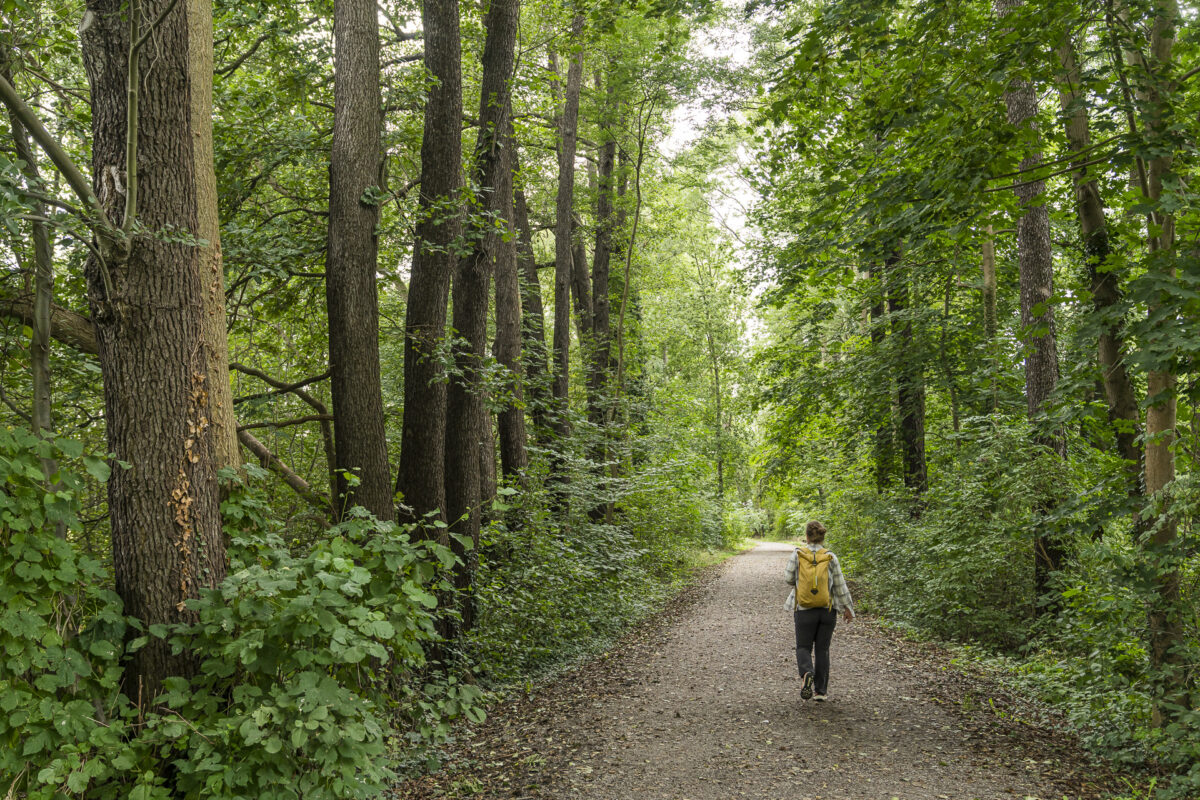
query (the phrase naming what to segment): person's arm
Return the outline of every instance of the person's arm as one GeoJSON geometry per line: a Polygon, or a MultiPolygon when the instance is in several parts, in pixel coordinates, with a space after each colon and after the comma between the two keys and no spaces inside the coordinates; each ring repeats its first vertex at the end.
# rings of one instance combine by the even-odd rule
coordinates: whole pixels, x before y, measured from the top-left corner
{"type": "Polygon", "coordinates": [[[837,557],[833,554],[830,565],[830,572],[831,592],[836,606],[842,610],[845,621],[849,623],[855,616],[851,595],[843,575],[837,557]]]}

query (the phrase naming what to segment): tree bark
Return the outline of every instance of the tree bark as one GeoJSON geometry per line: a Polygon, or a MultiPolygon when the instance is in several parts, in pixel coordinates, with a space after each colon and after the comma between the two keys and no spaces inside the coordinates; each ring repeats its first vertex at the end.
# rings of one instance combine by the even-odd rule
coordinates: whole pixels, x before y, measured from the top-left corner
{"type": "MultiPolygon", "coordinates": [[[[886,491],[891,482],[895,448],[892,415],[891,386],[889,380],[881,398],[877,398],[870,411],[873,430],[874,468],[877,491],[881,494],[886,491]]],[[[869,313],[870,321],[870,337],[874,353],[883,354],[888,331],[886,312],[886,287],[888,276],[884,267],[872,258],[869,273],[876,284],[871,288],[875,294],[869,313]]]]}
{"type": "MultiPolygon", "coordinates": [[[[213,276],[204,273],[200,246],[157,238],[154,232],[170,230],[200,237],[196,170],[214,167],[195,161],[192,97],[204,98],[211,73],[195,73],[189,58],[189,30],[202,22],[188,17],[208,13],[207,6],[177,4],[148,35],[155,59],[141,59],[139,72],[128,85],[138,91],[136,170],[125,170],[127,146],[127,72],[131,31],[120,0],[90,0],[81,38],[92,98],[92,161],[95,193],[110,220],[129,225],[123,214],[124,200],[136,190],[142,201],[127,257],[104,265],[93,254],[84,267],[103,374],[108,450],[132,467],[114,469],[108,485],[115,584],[126,612],[148,626],[194,619],[184,604],[204,587],[216,587],[226,570],[220,518],[208,380],[209,351],[204,336],[213,276]]],[[[154,637],[131,657],[125,674],[125,692],[146,706],[158,695],[165,677],[193,675],[200,661],[194,652],[173,653],[168,643],[154,637]]],[[[171,0],[155,0],[140,7],[142,21],[154,20],[168,10],[171,0]]]]}
{"type": "MultiPolygon", "coordinates": [[[[606,420],[604,398],[611,370],[610,276],[613,224],[613,175],[615,166],[616,142],[611,129],[612,118],[615,108],[615,85],[610,81],[602,126],[602,141],[598,169],[598,188],[596,208],[597,225],[592,270],[592,326],[593,348],[589,379],[589,417],[594,425],[603,426],[606,420]]],[[[597,92],[601,89],[601,80],[597,74],[596,83],[597,92]]],[[[603,460],[607,456],[601,451],[596,454],[603,460]]]]}
{"type": "MultiPolygon", "coordinates": [[[[1073,181],[1077,213],[1088,271],[1094,313],[1100,325],[1097,348],[1109,418],[1114,428],[1118,453],[1128,464],[1131,497],[1141,497],[1140,477],[1143,455],[1138,442],[1141,434],[1140,413],[1133,384],[1125,364],[1125,346],[1122,333],[1122,295],[1117,265],[1110,260],[1111,249],[1103,204],[1096,178],[1090,175],[1085,156],[1081,155],[1075,159],[1073,181]]],[[[1068,150],[1081,153],[1090,146],[1089,117],[1081,89],[1081,78],[1073,43],[1068,35],[1059,46],[1058,55],[1061,68],[1060,104],[1064,116],[1068,150]]]]}
{"type": "Polygon", "coordinates": [[[432,512],[445,519],[444,473],[446,418],[446,388],[439,353],[444,337],[449,286],[457,261],[453,244],[462,231],[457,197],[460,186],[462,107],[458,0],[424,3],[422,13],[425,42],[425,66],[435,79],[427,99],[421,157],[420,221],[417,226],[407,311],[404,362],[405,406],[397,487],[413,518],[420,519],[432,512]]]}
{"type": "MultiPolygon", "coordinates": [[[[1174,715],[1172,708],[1182,704],[1187,708],[1186,664],[1180,649],[1184,634],[1184,612],[1181,606],[1179,565],[1171,550],[1176,546],[1178,521],[1161,493],[1175,480],[1174,442],[1177,419],[1176,375],[1169,366],[1160,366],[1148,372],[1145,459],[1145,485],[1147,497],[1159,496],[1164,507],[1150,534],[1150,548],[1162,561],[1156,565],[1155,582],[1158,596],[1148,615],[1151,661],[1162,691],[1153,698],[1152,716],[1155,727],[1165,727],[1174,715]]],[[[1145,137],[1159,154],[1148,163],[1147,198],[1153,207],[1148,234],[1150,269],[1159,272],[1164,283],[1175,283],[1175,217],[1161,208],[1165,178],[1172,169],[1173,160],[1168,128],[1169,76],[1176,25],[1180,19],[1176,0],[1158,0],[1151,34],[1149,59],[1144,71],[1146,108],[1145,137]]],[[[1151,321],[1161,317],[1169,300],[1163,297],[1149,304],[1148,316],[1151,321]]]]}
{"type": "Polygon", "coordinates": [[[496,262],[496,300],[495,323],[496,329],[493,351],[496,361],[507,370],[505,406],[497,416],[500,444],[500,460],[503,476],[513,480],[524,472],[527,462],[523,369],[521,355],[522,327],[521,288],[518,273],[517,237],[521,234],[512,223],[515,215],[513,184],[515,142],[509,113],[502,150],[506,163],[501,166],[503,174],[496,189],[507,234],[498,247],[496,262]]]}
{"type": "MultiPolygon", "coordinates": [[[[494,453],[490,416],[483,404],[483,361],[486,351],[489,285],[492,270],[508,248],[494,220],[511,220],[511,160],[506,151],[512,144],[509,136],[510,88],[514,64],[519,0],[491,0],[485,22],[487,33],[484,47],[479,132],[474,155],[474,184],[480,188],[477,202],[483,213],[476,218],[472,252],[459,261],[453,284],[453,327],[457,335],[453,347],[456,376],[448,386],[445,461],[446,508],[452,532],[476,545],[467,550],[456,536],[450,543],[463,562],[455,570],[455,584],[461,591],[471,587],[480,533],[482,487],[481,452],[494,453]]],[[[469,631],[474,624],[474,610],[469,598],[462,609],[461,631],[469,631]]]]}
{"type": "Polygon", "coordinates": [[[571,284],[573,276],[572,215],[573,207],[579,99],[582,80],[582,41],[583,17],[579,14],[572,23],[570,42],[577,50],[570,58],[564,94],[559,134],[558,185],[556,201],[555,250],[555,300],[552,369],[552,393],[555,404],[553,427],[558,437],[563,438],[569,433],[568,400],[569,360],[571,313],[571,284]]]}
{"type": "Polygon", "coordinates": [[[384,420],[378,342],[378,302],[376,289],[378,204],[371,194],[380,192],[382,103],[380,85],[378,14],[374,0],[334,0],[334,122],[331,147],[328,246],[325,281],[329,331],[329,350],[338,491],[332,501],[336,518],[358,504],[382,520],[393,520],[395,513],[384,420]],[[347,475],[357,475],[357,486],[347,475]]]}
{"type": "Polygon", "coordinates": [[[572,297],[576,321],[577,336],[582,354],[586,357],[590,355],[592,335],[592,322],[593,306],[591,294],[591,282],[582,222],[578,214],[572,214],[572,297]]]}
{"type": "MultiPolygon", "coordinates": [[[[52,334],[52,316],[54,280],[53,248],[49,229],[45,223],[36,218],[31,223],[33,251],[33,297],[29,309],[29,322],[32,332],[30,351],[32,394],[31,418],[35,432],[49,434],[53,431],[51,388],[49,357],[52,334]]],[[[9,117],[11,138],[17,158],[22,162],[21,170],[29,190],[41,193],[43,187],[36,158],[28,139],[25,128],[16,114],[10,110],[9,117]]],[[[0,44],[0,67],[5,78],[12,82],[7,48],[0,44]]],[[[34,217],[43,218],[47,215],[43,203],[35,198],[31,200],[34,217]]],[[[56,470],[53,463],[43,460],[47,481],[56,470]]]]}
{"type": "MultiPolygon", "coordinates": [[[[522,361],[526,378],[524,386],[530,412],[529,417],[536,429],[543,429],[547,423],[545,411],[547,404],[547,354],[544,325],[544,313],[539,276],[532,246],[532,238],[525,192],[518,186],[514,192],[514,219],[517,229],[519,278],[521,283],[522,331],[522,361]]],[[[514,161],[514,173],[519,175],[518,156],[514,141],[512,153],[514,161]]]]}
{"type": "MultiPolygon", "coordinates": [[[[98,346],[92,321],[86,317],[57,305],[52,304],[50,310],[50,334],[52,338],[77,351],[91,355],[98,355],[98,346]]],[[[11,317],[32,328],[34,324],[34,313],[36,298],[28,293],[15,296],[0,296],[0,315],[11,317]]]]}
{"type": "MultiPolygon", "coordinates": [[[[1053,303],[1053,270],[1048,209],[1039,199],[1044,192],[1044,181],[1024,181],[1018,176],[1013,189],[1021,209],[1017,222],[1021,323],[1026,334],[1025,383],[1028,416],[1035,426],[1034,444],[1049,448],[1060,457],[1065,457],[1066,444],[1062,430],[1047,430],[1041,419],[1047,402],[1053,393],[1059,376],[1053,303]]],[[[1030,81],[1012,80],[1005,96],[1008,123],[1035,131],[1038,100],[1035,88],[1030,81]]],[[[1035,540],[1035,580],[1037,595],[1044,596],[1049,589],[1050,576],[1061,567],[1065,554],[1063,547],[1055,538],[1039,535],[1035,540]]],[[[1035,138],[1027,147],[1019,166],[1023,174],[1035,169],[1041,161],[1041,152],[1035,138]]],[[[1023,0],[996,0],[995,7],[1000,19],[1023,4],[1023,0]]]]}
{"type": "Polygon", "coordinates": [[[923,376],[923,361],[916,349],[911,317],[907,315],[910,304],[909,280],[900,273],[900,256],[897,252],[889,256],[886,268],[888,292],[887,301],[892,336],[899,340],[894,350],[896,359],[896,380],[904,482],[906,487],[919,498],[929,489],[925,453],[925,390],[923,376]]]}
{"type": "MultiPolygon", "coordinates": [[[[203,335],[207,358],[207,389],[215,459],[218,467],[240,467],[242,462],[232,401],[232,391],[228,367],[228,350],[223,263],[220,238],[213,138],[213,106],[211,77],[193,82],[189,103],[198,219],[199,257],[204,283],[206,312],[204,318],[203,335]]],[[[187,4],[188,44],[188,64],[193,76],[211,76],[213,72],[213,28],[211,3],[204,0],[185,0],[187,4]]]]}
{"type": "Polygon", "coordinates": [[[997,296],[997,279],[995,253],[994,227],[990,224],[985,227],[984,237],[981,246],[982,295],[983,305],[983,325],[988,357],[987,361],[989,373],[990,397],[987,408],[989,413],[994,413],[998,407],[997,375],[998,365],[996,350],[996,343],[998,331],[997,296]]]}

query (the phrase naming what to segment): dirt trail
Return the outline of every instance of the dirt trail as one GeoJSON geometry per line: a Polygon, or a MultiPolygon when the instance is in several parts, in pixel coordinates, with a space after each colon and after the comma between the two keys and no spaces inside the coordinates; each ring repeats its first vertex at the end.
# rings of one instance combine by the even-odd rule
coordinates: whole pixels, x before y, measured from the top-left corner
{"type": "MultiPolygon", "coordinates": [[[[1000,720],[983,698],[984,713],[965,713],[951,695],[962,696],[961,678],[912,644],[899,641],[869,622],[839,623],[833,641],[829,702],[802,702],[796,673],[791,615],[782,609],[788,589],[782,577],[790,546],[764,544],[729,561],[705,586],[608,657],[599,659],[543,691],[501,710],[465,749],[469,757],[453,794],[490,797],[687,800],[841,800],[1038,798],[1045,800],[1098,796],[1078,785],[1085,766],[1072,748],[1056,746],[1034,727],[1000,720]]],[[[433,797],[439,793],[413,786],[402,797],[433,797]]]]}

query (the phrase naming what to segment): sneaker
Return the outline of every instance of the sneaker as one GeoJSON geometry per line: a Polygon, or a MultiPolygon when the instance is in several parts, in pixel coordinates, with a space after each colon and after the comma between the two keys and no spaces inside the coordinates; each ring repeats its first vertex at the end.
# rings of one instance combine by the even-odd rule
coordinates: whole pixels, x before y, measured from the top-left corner
{"type": "Polygon", "coordinates": [[[825,702],[827,699],[827,695],[825,694],[818,693],[813,696],[814,701],[825,702]]]}
{"type": "Polygon", "coordinates": [[[806,673],[803,677],[803,683],[801,691],[801,695],[802,699],[807,700],[813,698],[813,675],[810,673],[806,673]]]}

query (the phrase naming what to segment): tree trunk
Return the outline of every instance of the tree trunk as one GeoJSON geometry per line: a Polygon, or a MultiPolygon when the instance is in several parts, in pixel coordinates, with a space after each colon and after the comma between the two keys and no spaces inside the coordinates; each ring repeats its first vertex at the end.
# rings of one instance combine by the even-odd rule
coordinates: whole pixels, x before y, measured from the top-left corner
{"type": "Polygon", "coordinates": [[[335,516],[358,504],[382,520],[393,520],[395,515],[384,419],[378,343],[378,305],[376,283],[378,206],[371,193],[378,193],[382,163],[380,132],[382,123],[377,9],[374,0],[336,0],[334,4],[334,117],[330,163],[329,231],[325,286],[328,313],[331,386],[334,422],[337,489],[333,502],[335,516]],[[357,486],[347,479],[347,472],[358,476],[357,486]]]}
{"type": "Polygon", "coordinates": [[[923,379],[923,360],[916,351],[912,320],[908,313],[910,302],[909,279],[900,272],[900,256],[897,252],[889,256],[886,268],[888,292],[887,300],[892,336],[898,339],[894,352],[896,360],[896,379],[904,482],[906,487],[918,497],[927,491],[928,483],[925,453],[925,391],[923,379]]]}
{"type": "Polygon", "coordinates": [[[557,435],[562,439],[569,433],[568,402],[568,389],[571,312],[571,284],[573,276],[572,219],[579,100],[582,80],[582,41],[583,18],[580,14],[572,23],[571,46],[581,48],[570,58],[564,96],[559,135],[558,182],[556,202],[555,251],[555,301],[552,368],[552,393],[555,403],[553,426],[557,435]]]}
{"type": "MultiPolygon", "coordinates": [[[[228,367],[229,356],[222,252],[221,248],[216,178],[214,166],[212,80],[207,78],[193,83],[190,104],[198,218],[198,236],[204,243],[200,245],[201,271],[205,285],[204,339],[208,366],[206,384],[215,458],[218,467],[240,467],[242,463],[228,367]]],[[[196,76],[211,76],[213,69],[213,26],[211,4],[202,0],[187,0],[188,60],[191,73],[196,76]]]]}
{"type": "MultiPolygon", "coordinates": [[[[597,225],[592,270],[592,326],[593,348],[589,379],[589,417],[594,425],[603,426],[606,419],[604,407],[605,395],[611,370],[610,293],[609,285],[613,226],[613,174],[615,166],[616,140],[610,128],[615,107],[615,84],[610,81],[604,115],[601,121],[602,143],[599,154],[598,187],[596,210],[597,225]]],[[[601,449],[597,454],[602,462],[606,456],[601,449]]],[[[601,89],[601,82],[598,75],[596,81],[597,92],[601,89]]]]}
{"type": "MultiPolygon", "coordinates": [[[[514,219],[517,230],[519,278],[521,285],[522,329],[522,362],[526,378],[524,386],[530,412],[529,416],[536,429],[543,429],[547,422],[545,412],[547,406],[548,390],[547,355],[544,325],[544,314],[539,277],[533,250],[526,198],[523,189],[517,187],[514,192],[514,219]]],[[[519,174],[517,162],[517,151],[514,142],[512,153],[514,173],[519,174]]]]}
{"type": "Polygon", "coordinates": [[[984,238],[981,244],[981,256],[983,319],[984,332],[987,349],[988,380],[990,385],[990,397],[988,405],[988,413],[994,413],[998,407],[998,388],[997,384],[998,360],[996,351],[998,328],[997,299],[997,280],[995,254],[994,227],[990,224],[986,226],[984,238]]]}
{"type": "MultiPolygon", "coordinates": [[[[511,220],[511,160],[506,151],[512,143],[509,136],[510,92],[519,8],[518,0],[491,0],[485,22],[487,33],[483,56],[479,135],[475,150],[474,184],[479,187],[478,203],[484,209],[469,240],[477,243],[471,252],[459,261],[453,285],[453,327],[457,335],[453,348],[456,376],[448,386],[445,458],[446,509],[452,532],[475,543],[468,551],[457,537],[450,544],[463,561],[455,570],[455,584],[461,591],[470,587],[477,558],[481,515],[481,449],[494,453],[490,417],[483,404],[483,360],[486,353],[488,299],[491,272],[508,247],[493,220],[511,220]],[[488,430],[481,429],[486,416],[488,430]]],[[[462,610],[461,631],[470,631],[474,621],[474,609],[468,599],[462,610]]]]}
{"type": "Polygon", "coordinates": [[[572,296],[575,313],[577,334],[581,352],[585,357],[590,356],[592,336],[592,314],[591,279],[584,238],[582,222],[578,214],[572,214],[572,296]]]}
{"type": "Polygon", "coordinates": [[[517,237],[525,234],[514,227],[513,220],[515,216],[513,182],[515,145],[510,116],[501,150],[506,159],[496,192],[502,205],[500,216],[506,221],[507,237],[498,247],[496,262],[496,301],[495,322],[496,330],[493,352],[496,361],[509,372],[505,384],[508,396],[503,409],[497,416],[500,444],[500,461],[503,475],[511,480],[523,473],[527,465],[525,414],[523,408],[525,395],[521,354],[522,332],[522,291],[518,274],[518,258],[517,237]]]}
{"type": "MultiPolygon", "coordinates": [[[[881,494],[886,491],[891,482],[895,448],[892,415],[891,387],[889,380],[880,397],[873,403],[870,410],[873,433],[874,467],[877,491],[881,494]]],[[[872,257],[869,272],[875,284],[872,288],[874,300],[869,311],[870,323],[870,336],[873,352],[883,354],[888,330],[886,314],[886,288],[888,277],[887,271],[872,257]]]]}
{"type": "MultiPolygon", "coordinates": [[[[213,164],[197,164],[191,102],[203,102],[212,73],[192,71],[188,33],[203,27],[207,6],[163,0],[133,5],[142,29],[169,9],[145,42],[154,59],[142,59],[131,86],[138,92],[136,176],[125,175],[127,86],[131,31],[120,0],[90,0],[80,36],[92,97],[94,190],[112,222],[121,223],[126,192],[141,196],[140,229],[132,239],[127,257],[104,264],[90,256],[85,269],[103,376],[108,450],[132,467],[114,469],[108,485],[115,584],[126,612],[147,626],[193,619],[183,604],[202,588],[216,586],[226,575],[208,382],[210,350],[204,338],[213,275],[205,273],[201,246],[156,238],[151,233],[168,229],[199,237],[197,171],[212,172],[213,164]]],[[[147,706],[170,676],[193,674],[198,667],[197,653],[173,651],[164,641],[153,638],[129,659],[124,690],[147,706]]]]}
{"type": "MultiPolygon", "coordinates": [[[[1041,419],[1047,402],[1055,390],[1059,374],[1057,358],[1055,322],[1053,306],[1053,270],[1048,209],[1039,199],[1044,192],[1044,181],[1024,181],[1019,175],[1013,188],[1021,210],[1017,222],[1021,323],[1026,334],[1025,383],[1028,416],[1038,431],[1034,438],[1035,444],[1049,448],[1060,457],[1065,457],[1065,439],[1062,430],[1047,430],[1041,419]]],[[[1008,124],[1035,129],[1038,99],[1035,87],[1029,81],[1013,80],[1005,94],[1008,124]]],[[[1049,588],[1049,578],[1061,565],[1066,552],[1055,538],[1039,535],[1035,541],[1035,579],[1037,594],[1044,597],[1049,588]]],[[[1023,174],[1035,169],[1042,160],[1038,144],[1030,144],[1018,168],[1023,174]]],[[[995,5],[998,17],[1002,18],[1010,11],[1021,6],[1024,0],[996,0],[995,5]]]]}
{"type": "Polygon", "coordinates": [[[1138,442],[1141,434],[1140,413],[1133,384],[1125,364],[1125,348],[1122,333],[1122,295],[1117,264],[1110,262],[1111,249],[1102,200],[1096,179],[1089,174],[1084,153],[1090,144],[1088,111],[1081,92],[1081,78],[1072,41],[1068,36],[1057,49],[1061,69],[1060,104],[1064,115],[1068,149],[1079,154],[1075,160],[1073,178],[1076,206],[1090,282],[1094,314],[1099,322],[1098,355],[1109,418],[1113,425],[1119,455],[1127,461],[1131,497],[1141,497],[1140,477],[1143,455],[1138,442]]]}
{"type": "MultiPolygon", "coordinates": [[[[44,436],[53,435],[51,381],[49,357],[52,332],[52,312],[54,285],[53,245],[48,225],[35,218],[31,223],[33,251],[33,298],[30,323],[32,333],[30,349],[32,396],[31,419],[34,432],[44,436]]],[[[9,119],[11,136],[16,155],[23,163],[22,170],[28,189],[37,192],[44,191],[35,155],[30,145],[25,128],[15,113],[10,110],[9,119]]],[[[0,44],[0,66],[6,79],[11,83],[10,56],[6,47],[0,44]]],[[[57,462],[52,458],[43,458],[42,463],[47,489],[57,469],[57,462]]],[[[43,219],[47,214],[41,201],[31,198],[33,216],[43,219]]],[[[59,538],[65,538],[65,527],[58,525],[59,538]]]]}
{"type": "Polygon", "coordinates": [[[397,488],[414,519],[436,511],[445,519],[444,469],[446,418],[446,389],[439,353],[444,338],[449,285],[457,263],[454,246],[462,227],[457,209],[461,152],[462,101],[458,0],[423,3],[422,15],[425,44],[425,66],[436,80],[429,88],[421,153],[420,221],[417,226],[407,309],[404,360],[405,405],[397,488]]]}
{"type": "MultiPolygon", "coordinates": [[[[1169,72],[1179,10],[1175,0],[1159,0],[1151,35],[1149,59],[1144,72],[1146,84],[1142,92],[1146,100],[1145,139],[1160,154],[1149,162],[1146,185],[1147,199],[1153,207],[1148,234],[1151,270],[1158,270],[1164,283],[1176,284],[1175,253],[1175,216],[1161,209],[1165,177],[1172,171],[1172,146],[1168,139],[1169,72]]],[[[1153,699],[1153,724],[1162,728],[1172,719],[1174,706],[1187,707],[1187,666],[1179,649],[1184,637],[1183,616],[1180,600],[1180,571],[1173,551],[1177,537],[1178,521],[1162,497],[1164,507],[1149,536],[1152,553],[1163,561],[1155,564],[1157,597],[1148,614],[1151,660],[1161,690],[1153,699]]],[[[1176,375],[1168,365],[1150,370],[1147,377],[1147,401],[1145,471],[1146,495],[1154,498],[1175,480],[1175,465],[1172,447],[1176,437],[1176,375]]],[[[1169,299],[1163,297],[1149,304],[1148,319],[1162,318],[1169,299]]],[[[1173,325],[1174,311],[1169,314],[1164,325],[1173,325]]]]}

